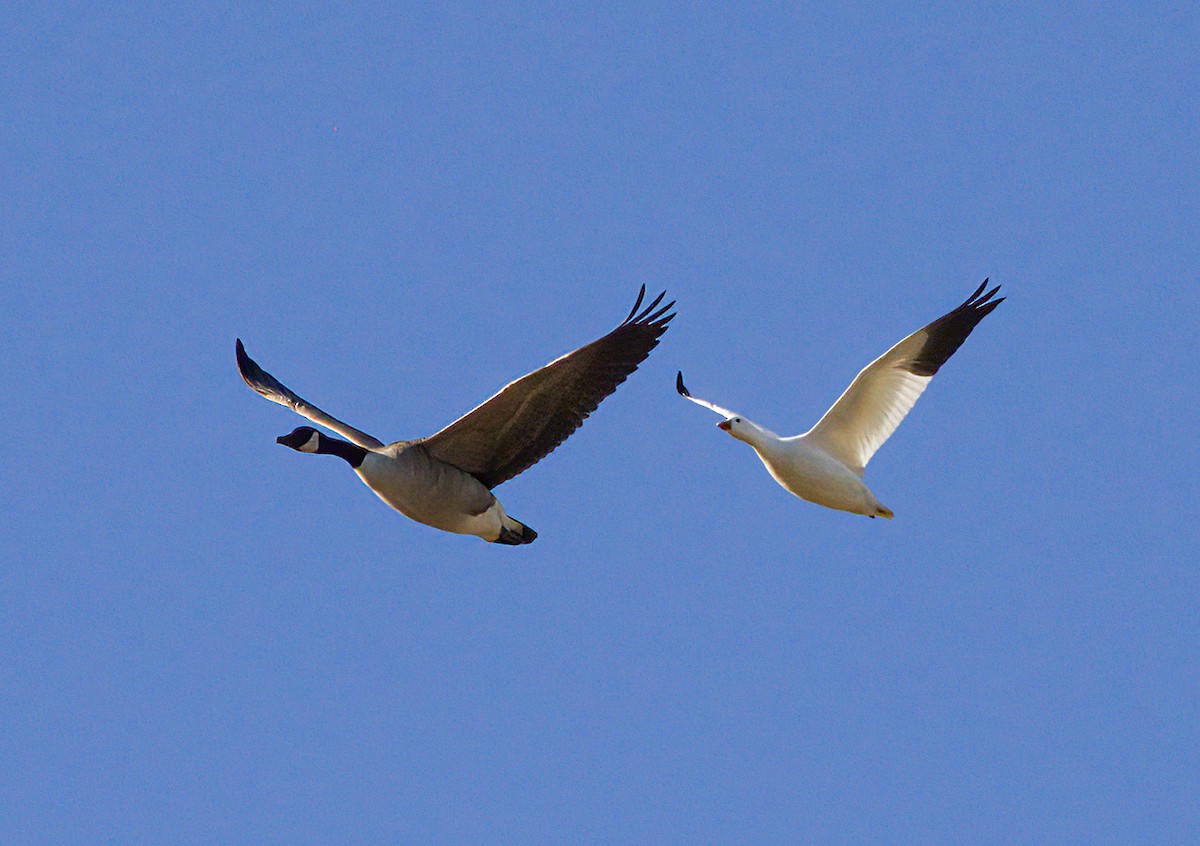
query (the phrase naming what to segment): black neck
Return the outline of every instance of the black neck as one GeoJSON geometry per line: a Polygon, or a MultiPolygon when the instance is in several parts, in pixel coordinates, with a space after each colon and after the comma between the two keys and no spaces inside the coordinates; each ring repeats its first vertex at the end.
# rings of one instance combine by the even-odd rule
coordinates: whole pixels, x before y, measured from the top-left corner
{"type": "Polygon", "coordinates": [[[318,443],[316,452],[320,454],[328,454],[335,455],[345,460],[354,468],[359,468],[366,456],[367,450],[355,444],[319,433],[318,443]]]}

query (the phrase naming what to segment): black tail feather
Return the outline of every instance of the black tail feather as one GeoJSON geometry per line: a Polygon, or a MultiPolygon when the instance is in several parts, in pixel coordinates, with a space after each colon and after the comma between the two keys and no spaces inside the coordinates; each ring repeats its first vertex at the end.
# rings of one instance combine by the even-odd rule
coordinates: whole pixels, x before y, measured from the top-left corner
{"type": "Polygon", "coordinates": [[[510,545],[521,545],[533,542],[538,536],[536,531],[529,527],[514,520],[518,528],[513,530],[502,525],[500,534],[495,543],[510,545]]]}

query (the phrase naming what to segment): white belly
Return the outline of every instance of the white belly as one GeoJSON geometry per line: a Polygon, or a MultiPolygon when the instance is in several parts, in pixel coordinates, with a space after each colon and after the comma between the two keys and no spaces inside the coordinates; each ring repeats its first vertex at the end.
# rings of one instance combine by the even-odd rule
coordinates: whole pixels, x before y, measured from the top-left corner
{"type": "Polygon", "coordinates": [[[504,522],[504,511],[499,501],[479,482],[456,468],[429,459],[419,452],[403,452],[393,455],[370,452],[356,471],[365,484],[388,505],[413,520],[452,533],[475,535],[490,541],[497,540],[504,522]]]}
{"type": "Polygon", "coordinates": [[[891,516],[891,512],[880,503],[858,475],[842,464],[824,453],[809,446],[798,438],[782,440],[778,446],[755,448],[757,453],[772,476],[784,488],[798,497],[826,507],[869,516],[891,516]]]}

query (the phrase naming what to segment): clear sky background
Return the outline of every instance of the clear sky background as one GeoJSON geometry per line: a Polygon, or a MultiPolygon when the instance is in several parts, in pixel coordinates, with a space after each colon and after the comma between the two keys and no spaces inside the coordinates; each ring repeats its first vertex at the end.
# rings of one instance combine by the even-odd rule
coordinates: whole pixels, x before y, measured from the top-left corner
{"type": "Polygon", "coordinates": [[[0,829],[6,842],[28,844],[630,843],[1195,843],[1200,841],[1200,583],[1197,561],[1200,22],[1194,4],[652,4],[597,9],[580,4],[65,4],[11,8],[1,16],[0,257],[4,455],[0,476],[0,829]],[[250,392],[236,375],[233,338],[300,395],[385,440],[431,434],[510,380],[613,328],[644,284],[678,299],[678,317],[651,358],[561,449],[497,491],[511,514],[540,531],[535,544],[512,549],[433,531],[386,509],[339,460],[295,454],[273,440],[304,421],[250,392]],[[679,368],[693,391],[787,435],[806,430],[873,356],[963,300],[987,276],[1010,298],[975,331],[868,468],[867,481],[897,519],[874,521],[805,504],[776,486],[750,451],[672,389],[679,368]]]}

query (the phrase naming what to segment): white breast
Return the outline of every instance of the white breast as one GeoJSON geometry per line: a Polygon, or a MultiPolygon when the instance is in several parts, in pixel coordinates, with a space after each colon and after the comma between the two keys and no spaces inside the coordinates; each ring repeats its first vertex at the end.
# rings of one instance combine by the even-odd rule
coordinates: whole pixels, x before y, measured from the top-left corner
{"type": "Polygon", "coordinates": [[[800,498],[828,507],[871,516],[886,511],[856,473],[820,449],[805,442],[803,436],[753,444],[755,450],[772,476],[783,487],[800,498]]]}

